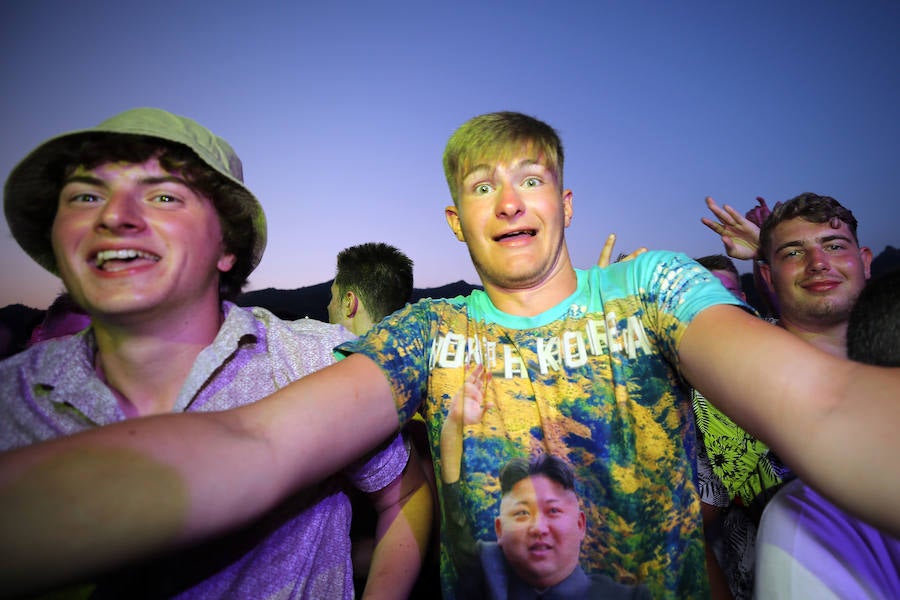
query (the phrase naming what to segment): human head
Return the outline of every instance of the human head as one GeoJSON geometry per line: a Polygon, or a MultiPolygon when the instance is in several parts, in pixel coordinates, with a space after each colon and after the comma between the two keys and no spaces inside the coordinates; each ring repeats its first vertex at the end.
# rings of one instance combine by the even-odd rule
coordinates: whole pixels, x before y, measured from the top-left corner
{"type": "Polygon", "coordinates": [[[508,160],[525,148],[542,157],[545,165],[553,172],[558,188],[563,189],[563,175],[564,153],[561,140],[557,132],[549,125],[533,117],[519,113],[506,111],[486,114],[472,118],[455,131],[447,143],[443,157],[444,172],[454,203],[458,204],[460,186],[465,175],[474,167],[484,162],[492,165],[498,160],[508,160]]]}
{"type": "MultiPolygon", "coordinates": [[[[558,134],[548,125],[532,117],[513,112],[500,112],[476,117],[463,124],[449,139],[444,156],[445,173],[454,203],[444,209],[447,223],[456,238],[465,244],[485,291],[498,307],[522,310],[523,305],[511,300],[521,290],[543,289],[557,295],[568,292],[575,279],[565,239],[565,229],[570,225],[573,214],[572,191],[562,188],[563,151],[558,134]]],[[[536,304],[530,304],[529,310],[539,310],[536,304]]]]}
{"type": "Polygon", "coordinates": [[[760,256],[765,262],[770,262],[773,249],[773,235],[775,230],[782,222],[794,219],[802,219],[812,223],[827,223],[833,229],[841,229],[841,223],[845,224],[848,230],[852,235],[853,242],[858,246],[857,227],[857,221],[852,212],[844,207],[834,198],[827,196],[821,196],[807,191],[785,202],[778,202],[763,223],[760,232],[760,256]]]}
{"type": "Polygon", "coordinates": [[[759,264],[760,274],[776,295],[782,324],[791,329],[803,330],[813,334],[822,333],[824,328],[845,327],[851,309],[870,274],[872,254],[869,248],[859,246],[857,235],[857,221],[850,211],[833,198],[804,193],[777,206],[763,223],[760,234],[760,254],[764,261],[759,264]]]}
{"type": "Polygon", "coordinates": [[[354,333],[360,335],[373,324],[402,307],[409,301],[413,290],[413,261],[399,250],[391,245],[372,242],[346,248],[337,255],[337,270],[331,289],[331,299],[328,306],[329,322],[341,324],[354,333]]]}
{"type": "Polygon", "coordinates": [[[4,208],[9,227],[20,246],[40,265],[59,276],[59,270],[53,252],[50,235],[58,204],[59,193],[66,176],[79,167],[89,169],[111,162],[143,163],[154,156],[168,172],[180,174],[197,191],[211,200],[219,217],[225,249],[236,257],[235,266],[220,275],[220,298],[229,299],[238,295],[247,278],[260,261],[266,243],[266,222],[260,203],[242,183],[242,164],[229,144],[192,120],[153,108],[139,108],[123,112],[90,129],[74,131],[52,138],[36,148],[17,165],[7,179],[4,191],[4,208]]]}
{"type": "Polygon", "coordinates": [[[746,301],[746,296],[741,286],[741,279],[736,267],[733,262],[728,256],[720,254],[715,254],[701,257],[696,259],[697,262],[712,273],[734,296],[743,301],[746,301]]]}
{"type": "Polygon", "coordinates": [[[581,545],[586,529],[586,517],[579,505],[572,469],[560,458],[549,454],[538,454],[530,460],[521,457],[510,460],[500,472],[501,497],[500,514],[495,520],[495,530],[499,546],[507,560],[521,579],[531,586],[541,589],[557,584],[569,576],[578,565],[581,545]]]}
{"type": "Polygon", "coordinates": [[[847,330],[847,354],[849,359],[874,365],[900,367],[900,269],[895,269],[871,279],[859,296],[850,314],[847,330]]]}

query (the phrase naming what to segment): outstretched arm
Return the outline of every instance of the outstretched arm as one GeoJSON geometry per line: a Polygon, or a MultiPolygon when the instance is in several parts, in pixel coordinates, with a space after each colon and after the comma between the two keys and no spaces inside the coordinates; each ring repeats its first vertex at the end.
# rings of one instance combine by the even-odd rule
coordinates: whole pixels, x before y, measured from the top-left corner
{"type": "Polygon", "coordinates": [[[399,424],[389,383],[377,365],[365,356],[353,355],[336,364],[297,381],[261,401],[224,412],[171,414],[130,420],[0,455],[0,573],[0,595],[67,581],[202,538],[240,524],[267,510],[294,490],[315,483],[364,454],[398,429],[399,424]]]}
{"type": "Polygon", "coordinates": [[[897,512],[895,499],[900,496],[900,438],[895,434],[900,423],[900,368],[878,368],[833,357],[783,330],[731,306],[717,305],[704,310],[689,325],[678,348],[681,368],[689,382],[742,427],[776,450],[782,459],[810,485],[838,505],[894,535],[900,534],[900,516],[897,512]]]}

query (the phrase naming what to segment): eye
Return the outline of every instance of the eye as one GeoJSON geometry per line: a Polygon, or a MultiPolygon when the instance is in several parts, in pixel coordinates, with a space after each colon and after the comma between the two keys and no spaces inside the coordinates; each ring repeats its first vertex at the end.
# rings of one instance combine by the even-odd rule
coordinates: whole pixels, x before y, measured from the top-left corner
{"type": "Polygon", "coordinates": [[[151,198],[151,202],[158,204],[171,204],[180,203],[181,199],[176,196],[169,194],[159,194],[151,198]]]}
{"type": "Polygon", "coordinates": [[[531,188],[539,186],[542,182],[540,178],[536,177],[529,177],[524,180],[523,185],[525,187],[531,187],[531,188]]]}
{"type": "Polygon", "coordinates": [[[85,204],[101,202],[99,196],[93,194],[85,193],[80,194],[76,194],[70,198],[69,202],[74,204],[77,203],[85,204]]]}
{"type": "Polygon", "coordinates": [[[480,183],[475,186],[474,191],[477,195],[482,195],[490,193],[493,189],[491,185],[486,183],[480,183]]]}

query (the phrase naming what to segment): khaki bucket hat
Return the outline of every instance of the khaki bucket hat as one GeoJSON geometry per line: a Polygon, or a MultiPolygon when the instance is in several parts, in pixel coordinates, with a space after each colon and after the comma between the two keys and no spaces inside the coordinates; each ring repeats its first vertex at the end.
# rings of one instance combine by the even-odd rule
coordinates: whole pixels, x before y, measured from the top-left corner
{"type": "Polygon", "coordinates": [[[232,199],[245,207],[250,216],[251,238],[245,249],[230,249],[238,254],[233,274],[243,280],[260,262],[266,243],[266,219],[260,203],[243,184],[242,164],[238,156],[227,142],[193,120],[155,108],[136,108],[119,114],[90,129],[77,130],[54,137],[40,145],[24,158],[11,172],[4,186],[4,213],[13,236],[26,253],[47,270],[58,275],[58,271],[50,240],[50,232],[58,201],[59,181],[52,181],[50,166],[65,156],[65,151],[87,138],[95,139],[100,136],[142,136],[180,144],[192,150],[207,166],[226,178],[232,199]]]}

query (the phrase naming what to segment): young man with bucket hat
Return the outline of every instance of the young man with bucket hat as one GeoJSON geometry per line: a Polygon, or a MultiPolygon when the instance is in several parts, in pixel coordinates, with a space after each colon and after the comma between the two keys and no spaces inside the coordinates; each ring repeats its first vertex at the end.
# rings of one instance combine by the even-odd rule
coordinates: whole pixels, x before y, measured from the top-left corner
{"type": "MultiPolygon", "coordinates": [[[[131,418],[163,413],[219,411],[256,401],[297,379],[334,362],[332,347],[353,337],[341,327],[308,320],[284,322],[262,308],[240,308],[231,302],[261,259],[267,239],[263,207],[242,182],[242,164],[229,144],[192,120],[157,109],[141,108],[123,112],[93,128],[60,135],[39,146],[12,171],[5,188],[5,210],[10,229],[22,248],[42,266],[61,277],[72,298],[91,315],[92,325],[80,333],[40,344],[0,364],[0,447],[7,450],[131,418]]],[[[243,524],[239,530],[196,547],[124,566],[120,571],[95,577],[98,597],[155,597],[354,598],[349,539],[350,506],[340,477],[282,501],[276,509],[243,524]]],[[[400,437],[393,437],[378,451],[345,470],[344,475],[374,499],[382,536],[367,590],[389,596],[415,583],[420,543],[401,514],[404,502],[415,492],[428,494],[417,463],[407,468],[408,452],[400,437]]],[[[140,485],[107,500],[128,509],[138,521],[147,503],[140,485]]],[[[253,495],[253,485],[239,490],[222,487],[221,494],[253,495]]],[[[64,499],[47,498],[49,512],[64,499]]]]}
{"type": "MultiPolygon", "coordinates": [[[[500,500],[499,469],[512,458],[550,451],[570,463],[585,491],[579,495],[588,518],[582,556],[585,573],[606,573],[620,583],[645,583],[655,598],[708,596],[698,498],[694,478],[694,437],[688,395],[690,385],[765,442],[835,502],[887,527],[900,528],[893,500],[900,492],[900,468],[897,464],[900,370],[867,366],[830,356],[749,313],[710,273],[681,253],[653,251],[605,268],[574,269],[564,236],[574,214],[572,191],[563,186],[563,149],[558,135],[548,124],[519,113],[502,112],[474,117],[455,132],[446,147],[444,166],[453,202],[444,211],[450,230],[467,248],[485,289],[452,299],[423,299],[386,318],[357,341],[338,348],[350,357],[281,388],[263,401],[220,413],[163,415],[99,429],[0,456],[0,525],[8,532],[0,550],[12,556],[0,566],[0,584],[36,576],[42,564],[81,570],[117,559],[107,549],[117,543],[128,557],[158,550],[178,541],[199,539],[235,525],[340,468],[424,410],[438,483],[445,463],[438,442],[452,400],[473,370],[486,369],[480,419],[461,430],[461,534],[479,540],[491,535],[500,500]],[[151,520],[134,521],[121,507],[104,504],[102,493],[77,495],[77,505],[53,513],[49,523],[31,503],[42,494],[71,493],[64,476],[74,468],[92,485],[107,485],[125,495],[133,482],[157,502],[151,520]],[[53,545],[68,536],[79,541],[78,554],[53,545]],[[13,541],[24,539],[30,544],[13,555],[13,541]],[[105,526],[78,531],[82,521],[105,526]],[[746,347],[766,350],[747,355],[746,347]]],[[[442,590],[452,599],[459,581],[442,544],[442,590]]],[[[451,523],[442,515],[442,543],[451,523]]]]}

